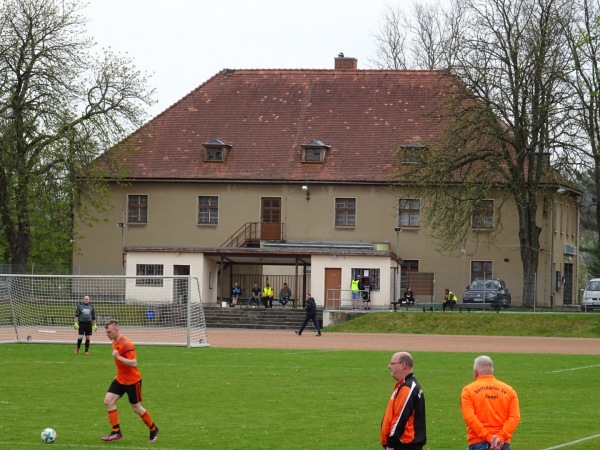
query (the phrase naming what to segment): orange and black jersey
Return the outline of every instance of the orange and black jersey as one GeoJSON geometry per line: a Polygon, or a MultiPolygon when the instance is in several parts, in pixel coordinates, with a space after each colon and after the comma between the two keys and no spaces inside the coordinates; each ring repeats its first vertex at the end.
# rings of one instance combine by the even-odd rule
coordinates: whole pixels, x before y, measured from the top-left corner
{"type": "MultiPolygon", "coordinates": [[[[115,362],[117,369],[117,373],[116,380],[123,385],[133,385],[141,380],[141,375],[137,367],[131,367],[120,361],[115,358],[115,362]]],[[[126,359],[133,360],[137,359],[134,344],[127,338],[122,335],[116,343],[113,341],[112,346],[113,350],[117,350],[119,355],[120,356],[126,359]]]]}
{"type": "Polygon", "coordinates": [[[380,442],[382,446],[397,449],[413,449],[420,448],[426,444],[426,431],[425,400],[423,392],[413,374],[409,374],[404,379],[397,382],[385,412],[381,427],[380,442]]]}

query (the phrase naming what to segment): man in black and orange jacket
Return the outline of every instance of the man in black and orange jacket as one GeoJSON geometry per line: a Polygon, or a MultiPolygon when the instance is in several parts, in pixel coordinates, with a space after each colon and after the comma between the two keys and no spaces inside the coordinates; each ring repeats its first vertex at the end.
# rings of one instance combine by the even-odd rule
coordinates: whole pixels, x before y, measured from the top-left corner
{"type": "Polygon", "coordinates": [[[410,354],[405,351],[394,354],[388,366],[392,376],[397,382],[387,406],[381,426],[380,441],[383,448],[398,450],[422,450],[426,442],[426,429],[425,400],[423,392],[413,373],[413,360],[410,354]]]}

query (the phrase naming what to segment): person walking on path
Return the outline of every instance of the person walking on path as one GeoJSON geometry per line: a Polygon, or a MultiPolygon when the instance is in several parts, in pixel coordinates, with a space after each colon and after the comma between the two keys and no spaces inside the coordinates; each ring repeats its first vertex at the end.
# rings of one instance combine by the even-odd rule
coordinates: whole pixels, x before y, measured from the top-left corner
{"type": "Polygon", "coordinates": [[[510,440],[520,421],[520,412],[518,396],[512,387],[494,377],[494,369],[492,360],[489,356],[483,355],[475,359],[473,367],[474,381],[463,388],[461,396],[461,412],[467,428],[468,450],[510,450],[510,440]]]}
{"type": "Polygon", "coordinates": [[[397,381],[385,411],[381,426],[380,437],[380,443],[385,450],[422,450],[426,443],[426,426],[425,399],[423,391],[413,373],[413,358],[408,352],[397,352],[392,357],[388,366],[391,376],[397,381]]]}
{"type": "Polygon", "coordinates": [[[102,437],[102,441],[111,441],[123,439],[119,421],[119,414],[115,404],[123,395],[127,394],[131,408],[142,420],[150,430],[148,442],[156,442],[159,431],[150,414],[142,405],[142,381],[141,374],[137,367],[137,360],[135,347],[129,339],[121,334],[119,324],[116,319],[110,319],[105,325],[106,335],[112,342],[112,353],[117,369],[117,375],[107,390],[104,401],[112,431],[109,435],[102,437]]]}
{"type": "Polygon", "coordinates": [[[75,312],[75,318],[74,327],[77,332],[78,330],[78,337],[76,346],[75,355],[79,354],[81,345],[85,336],[84,354],[89,356],[90,338],[95,330],[97,331],[95,308],[90,302],[90,297],[87,295],[83,297],[81,305],[79,304],[75,312]]]}
{"type": "Polygon", "coordinates": [[[321,336],[321,330],[318,323],[317,316],[317,308],[315,300],[308,292],[306,295],[306,304],[305,308],[306,314],[303,322],[299,330],[294,331],[299,337],[302,333],[309,321],[312,321],[317,331],[317,336],[321,336]]]}

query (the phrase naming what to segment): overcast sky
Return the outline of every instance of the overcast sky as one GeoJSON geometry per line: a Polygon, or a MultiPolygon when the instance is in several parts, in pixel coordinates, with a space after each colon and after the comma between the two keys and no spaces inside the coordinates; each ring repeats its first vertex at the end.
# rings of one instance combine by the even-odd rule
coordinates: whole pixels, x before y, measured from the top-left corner
{"type": "Polygon", "coordinates": [[[369,60],[375,57],[375,40],[373,36],[379,28],[386,5],[408,4],[409,0],[159,0],[89,0],[89,6],[81,12],[91,20],[87,27],[89,35],[95,39],[100,47],[109,47],[115,52],[129,55],[137,68],[151,74],[150,83],[157,91],[156,98],[159,102],[149,112],[150,117],[155,116],[223,69],[333,69],[335,57],[342,51],[347,57],[358,58],[358,69],[367,69],[371,67],[369,60]]]}

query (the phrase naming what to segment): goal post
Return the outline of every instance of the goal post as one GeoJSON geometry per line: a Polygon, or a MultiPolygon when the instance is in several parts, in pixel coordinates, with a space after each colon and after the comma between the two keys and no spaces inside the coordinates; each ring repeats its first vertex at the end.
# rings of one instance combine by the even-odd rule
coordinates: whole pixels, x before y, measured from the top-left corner
{"type": "Polygon", "coordinates": [[[198,279],[190,276],[96,276],[74,275],[12,275],[0,275],[0,342],[59,343],[76,343],[78,333],[73,328],[75,311],[85,295],[89,296],[95,309],[98,328],[94,343],[109,343],[103,328],[107,320],[113,318],[118,320],[123,333],[135,343],[143,345],[167,345],[193,347],[209,347],[206,324],[198,279]]]}

